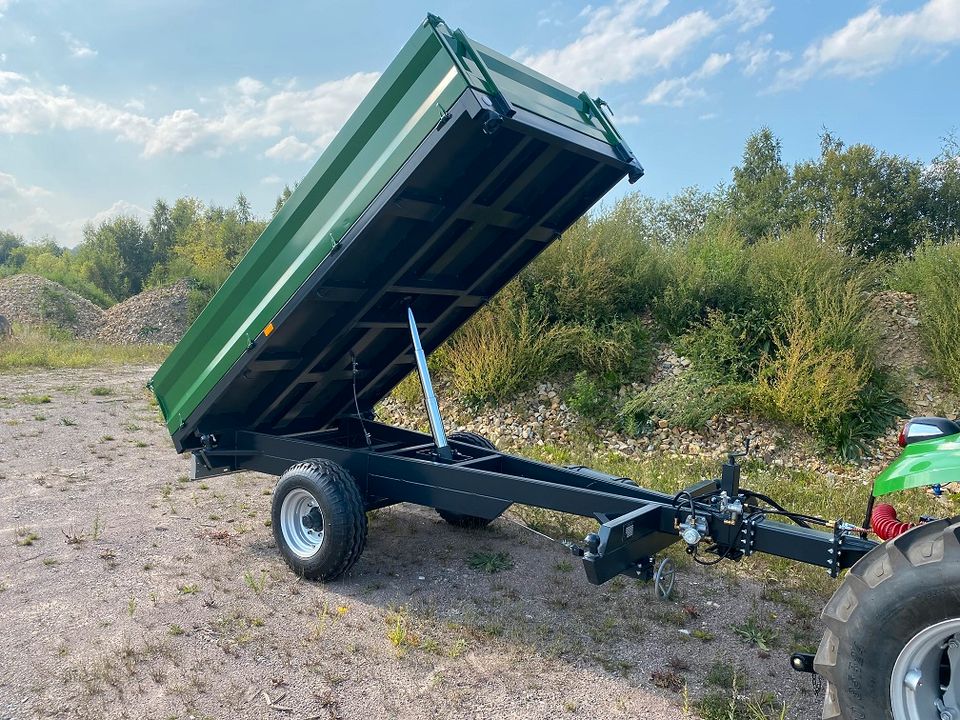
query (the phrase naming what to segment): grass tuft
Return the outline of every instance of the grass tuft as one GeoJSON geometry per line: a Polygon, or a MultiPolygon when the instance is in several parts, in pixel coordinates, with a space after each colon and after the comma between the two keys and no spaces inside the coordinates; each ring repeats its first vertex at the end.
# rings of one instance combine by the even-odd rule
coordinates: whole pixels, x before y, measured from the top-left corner
{"type": "Polygon", "coordinates": [[[33,327],[17,326],[14,337],[0,343],[0,372],[15,372],[30,368],[51,369],[69,369],[116,365],[156,365],[163,361],[171,348],[164,346],[137,346],[111,345],[75,339],[54,330],[33,327]]]}

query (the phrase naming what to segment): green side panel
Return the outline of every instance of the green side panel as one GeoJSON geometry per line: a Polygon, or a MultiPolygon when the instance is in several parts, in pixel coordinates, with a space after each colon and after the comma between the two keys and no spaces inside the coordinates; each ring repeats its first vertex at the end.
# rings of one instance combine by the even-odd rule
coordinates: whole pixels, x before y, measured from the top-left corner
{"type": "Polygon", "coordinates": [[[450,107],[468,86],[430,27],[421,27],[397,56],[316,163],[157,372],[151,383],[171,433],[177,429],[257,337],[341,238],[441,118],[439,107],[450,107]]]}
{"type": "Polygon", "coordinates": [[[876,478],[874,486],[874,496],[878,497],[902,490],[960,481],[960,434],[951,436],[916,442],[906,446],[902,454],[876,478]]]}

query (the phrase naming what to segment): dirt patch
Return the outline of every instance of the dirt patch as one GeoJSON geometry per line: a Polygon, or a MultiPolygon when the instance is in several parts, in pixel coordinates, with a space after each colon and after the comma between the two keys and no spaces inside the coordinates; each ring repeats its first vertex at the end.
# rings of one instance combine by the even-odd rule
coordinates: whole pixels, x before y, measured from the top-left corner
{"type": "Polygon", "coordinates": [[[681,569],[675,601],[657,602],[650,586],[620,578],[598,588],[588,584],[577,561],[558,546],[502,518],[483,531],[448,527],[430,510],[403,505],[371,513],[369,545],[348,578],[325,585],[302,581],[289,572],[277,553],[267,521],[275,478],[249,473],[188,482],[188,460],[176,455],[144,388],[150,368],[0,375],[0,718],[236,717],[333,718],[647,718],[667,720],[684,717],[682,694],[668,688],[686,686],[692,700],[718,690],[716,663],[739,672],[739,682],[788,704],[790,718],[818,717],[820,700],[808,679],[787,669],[787,652],[800,628],[809,643],[821,632],[809,600],[777,595],[737,576],[734,567],[681,569]],[[750,617],[780,638],[767,654],[738,636],[735,625],[750,617]],[[492,575],[475,568],[476,553],[505,553],[510,561],[492,575]]]}
{"type": "Polygon", "coordinates": [[[93,303],[61,285],[41,277],[25,274],[19,274],[0,280],[0,314],[12,322],[28,325],[51,325],[70,332],[78,338],[91,338],[95,336],[102,320],[103,311],[93,303]]]}
{"type": "Polygon", "coordinates": [[[188,304],[191,285],[188,280],[180,280],[172,285],[143,292],[111,307],[104,315],[102,325],[97,335],[97,340],[115,344],[176,344],[189,327],[188,304]]]}

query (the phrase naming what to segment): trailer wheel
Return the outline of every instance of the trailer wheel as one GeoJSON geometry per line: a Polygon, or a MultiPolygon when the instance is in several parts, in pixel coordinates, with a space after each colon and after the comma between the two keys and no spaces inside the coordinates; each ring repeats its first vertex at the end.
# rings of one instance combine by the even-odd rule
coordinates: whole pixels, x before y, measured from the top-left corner
{"type": "Polygon", "coordinates": [[[343,467],[329,460],[315,459],[299,463],[289,468],[280,479],[275,490],[272,505],[272,525],[274,537],[285,561],[296,573],[308,579],[325,581],[335,579],[349,570],[359,558],[365,546],[367,525],[363,501],[355,481],[343,467]]]}
{"type": "Polygon", "coordinates": [[[826,628],[815,659],[815,670],[828,681],[822,718],[836,720],[960,720],[960,523],[957,518],[926,523],[872,550],[853,567],[822,613],[826,628]]]}
{"type": "MultiPolygon", "coordinates": [[[[440,517],[453,526],[471,529],[478,529],[488,526],[494,518],[489,519],[471,515],[458,513],[437,509],[436,511],[440,517]]],[[[460,442],[496,451],[496,446],[488,439],[478,434],[464,431],[458,431],[449,435],[448,439],[456,442],[460,442]]]]}

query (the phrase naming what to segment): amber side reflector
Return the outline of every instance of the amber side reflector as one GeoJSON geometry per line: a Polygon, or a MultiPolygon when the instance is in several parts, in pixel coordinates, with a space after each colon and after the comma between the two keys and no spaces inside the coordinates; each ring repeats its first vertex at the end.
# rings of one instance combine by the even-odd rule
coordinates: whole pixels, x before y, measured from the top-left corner
{"type": "Polygon", "coordinates": [[[269,337],[274,330],[275,329],[273,323],[271,322],[264,328],[263,333],[265,337],[269,337]]]}

